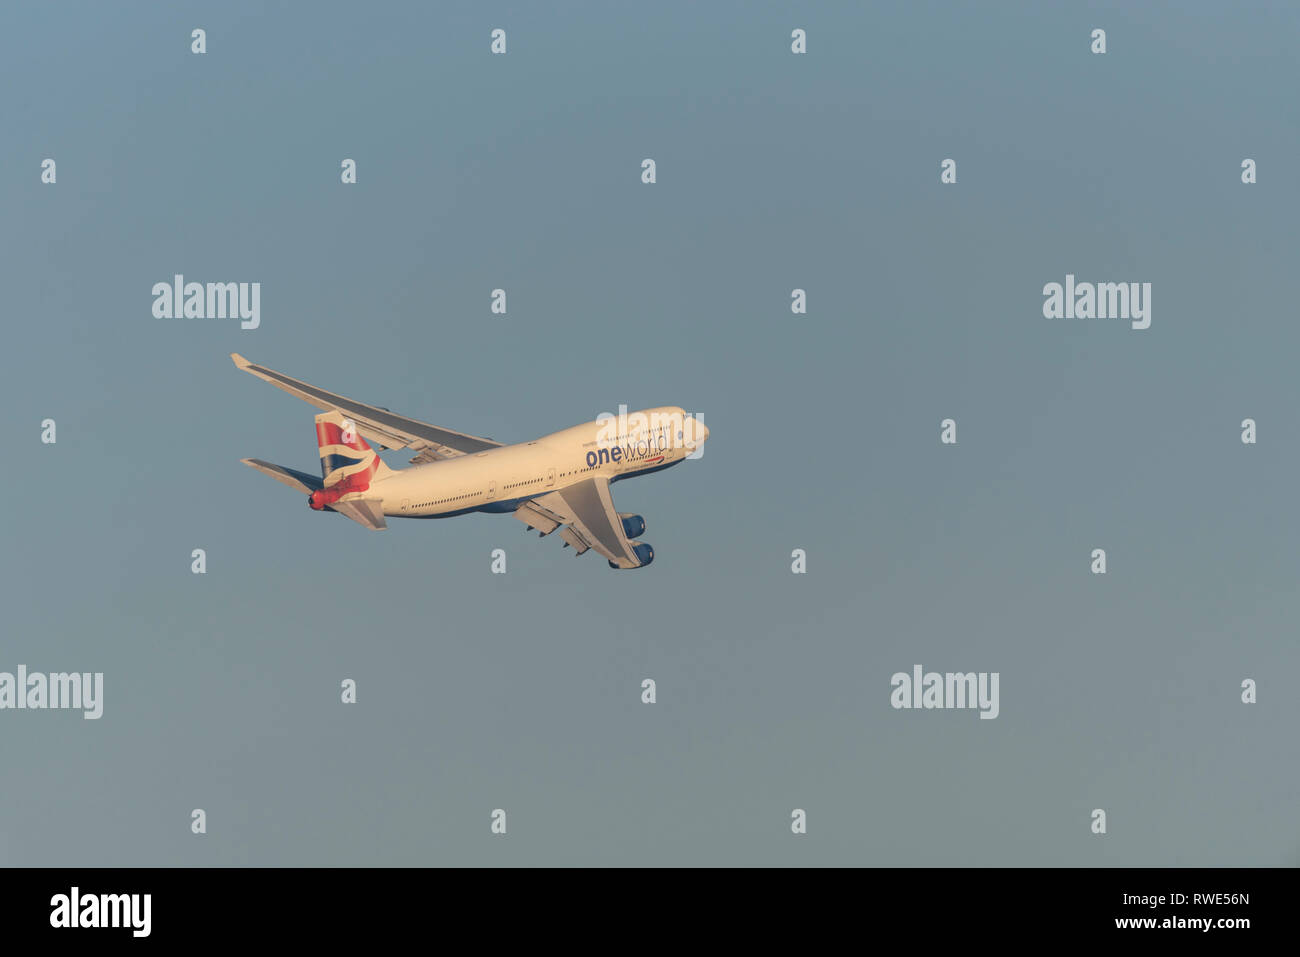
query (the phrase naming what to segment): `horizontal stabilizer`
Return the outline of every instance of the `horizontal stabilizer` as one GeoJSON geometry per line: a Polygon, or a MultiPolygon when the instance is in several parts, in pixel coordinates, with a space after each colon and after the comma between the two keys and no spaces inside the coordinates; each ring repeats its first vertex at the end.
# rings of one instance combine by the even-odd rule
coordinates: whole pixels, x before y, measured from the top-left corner
{"type": "Polygon", "coordinates": [[[355,500],[334,502],[329,507],[333,510],[373,530],[381,530],[386,529],[386,523],[382,507],[382,499],[356,499],[355,500]]]}
{"type": "Polygon", "coordinates": [[[323,487],[323,481],[320,477],[296,470],[257,459],[245,458],[241,462],[263,473],[292,488],[308,494],[323,487]]]}

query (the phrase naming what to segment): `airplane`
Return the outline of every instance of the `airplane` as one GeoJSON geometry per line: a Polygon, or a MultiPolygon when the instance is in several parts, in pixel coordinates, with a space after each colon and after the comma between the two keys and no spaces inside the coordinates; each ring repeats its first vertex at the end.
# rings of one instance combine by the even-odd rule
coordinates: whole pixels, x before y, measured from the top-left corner
{"type": "Polygon", "coordinates": [[[624,410],[514,446],[432,425],[315,387],[231,353],[236,366],[325,411],[315,416],[322,477],[258,459],[244,458],[241,462],[307,495],[312,510],[338,513],[372,530],[386,529],[386,518],[444,518],[476,512],[512,514],[543,537],[559,529],[559,538],[578,555],[594,549],[615,569],[644,568],[654,560],[653,547],[635,539],[646,531],[642,515],[616,512],[609,487],[613,482],[670,468],[697,454],[710,432],[700,419],[677,407],[659,407],[628,414],[624,410]],[[416,452],[408,468],[390,469],[367,440],[382,450],[409,449],[416,452]]]}

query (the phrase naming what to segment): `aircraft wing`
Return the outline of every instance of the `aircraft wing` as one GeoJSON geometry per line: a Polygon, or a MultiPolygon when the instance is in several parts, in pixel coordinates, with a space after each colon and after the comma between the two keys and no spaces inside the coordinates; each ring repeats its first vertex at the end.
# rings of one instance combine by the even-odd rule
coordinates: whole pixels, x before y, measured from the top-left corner
{"type": "Polygon", "coordinates": [[[235,352],[231,356],[238,367],[323,410],[338,410],[354,421],[358,432],[374,444],[389,449],[411,449],[417,452],[411,463],[417,463],[449,458],[500,447],[502,443],[440,427],[393,413],[389,410],[361,403],[325,390],[251,362],[235,352]]]}
{"type": "Polygon", "coordinates": [[[649,564],[654,554],[648,545],[629,542],[621,516],[615,511],[607,477],[595,477],[558,491],[548,493],[522,504],[513,515],[545,535],[562,526],[560,537],[579,554],[593,548],[618,568],[634,568],[649,564]]]}

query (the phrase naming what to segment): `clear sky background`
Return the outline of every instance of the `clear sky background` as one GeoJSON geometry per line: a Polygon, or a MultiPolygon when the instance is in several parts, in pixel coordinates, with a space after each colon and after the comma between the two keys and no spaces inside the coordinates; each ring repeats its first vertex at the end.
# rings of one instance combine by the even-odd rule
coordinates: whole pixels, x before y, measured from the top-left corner
{"type": "Polygon", "coordinates": [[[1269,4],[463,3],[4,4],[0,21],[0,258],[7,322],[0,368],[11,473],[2,499],[0,671],[103,671],[104,713],[0,711],[0,863],[15,865],[1294,865],[1300,862],[1296,353],[1297,5],[1269,4]],[[343,394],[462,431],[518,442],[618,409],[676,404],[701,414],[713,434],[701,460],[614,487],[619,508],[644,514],[655,565],[619,573],[501,515],[393,524],[382,534],[308,509],[303,497],[238,464],[247,455],[314,470],[313,409],[234,368],[230,351],[343,394]],[[1044,320],[1041,287],[1070,273],[1082,280],[1152,282],[1152,326],[1044,320]],[[1001,716],[890,708],[890,675],[912,669],[1000,672],[1001,716]],[[180,273],[195,281],[261,281],[261,325],[153,318],[151,285],[180,273]],[[808,316],[790,314],[793,288],[808,290],[808,316]],[[945,417],[958,420],[957,447],[938,442],[945,417]],[[489,833],[492,809],[508,811],[508,835],[489,833]],[[940,185],[940,161],[957,160],[958,184],[940,185]],[[1109,53],[1089,53],[1092,28],[1106,29],[1109,53]],[[488,311],[495,287],[508,290],[508,315],[488,311]],[[790,834],[791,809],[807,810],[808,834],[790,834]],[[207,549],[207,575],[191,575],[191,549],[207,549]],[[1244,417],[1258,420],[1259,444],[1240,443],[1244,417]],[[1239,182],[1244,157],[1258,161],[1258,185],[1239,182]],[[507,549],[508,574],[490,574],[492,549],[507,549]],[[808,30],[808,54],[789,52],[793,28],[808,30]],[[358,161],[358,184],[339,183],[343,158],[358,161]],[[494,27],[507,30],[508,54],[489,54],[494,27]],[[1259,704],[1240,702],[1243,679],[1259,681],[1259,704]],[[1107,810],[1108,834],[1090,833],[1092,808],[1107,810]],[[1096,547],[1108,550],[1108,574],[1088,572],[1096,547]],[[207,811],[208,834],[190,833],[191,809],[207,811]],[[57,185],[40,184],[43,158],[57,160],[57,185]],[[57,420],[57,445],[39,443],[44,418],[57,420]],[[639,182],[643,158],[657,160],[658,183],[639,182]],[[207,30],[207,54],[190,54],[193,28],[207,30]],[[658,703],[640,703],[644,677],[658,681],[658,703]],[[340,703],[342,679],[357,680],[358,703],[340,703]],[[807,549],[807,575],[789,571],[794,548],[807,549]]]}

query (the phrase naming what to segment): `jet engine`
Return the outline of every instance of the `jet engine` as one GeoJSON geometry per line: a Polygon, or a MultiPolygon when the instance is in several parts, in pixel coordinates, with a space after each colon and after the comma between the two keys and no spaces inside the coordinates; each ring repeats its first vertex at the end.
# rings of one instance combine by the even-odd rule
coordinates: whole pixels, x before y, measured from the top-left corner
{"type": "MultiPolygon", "coordinates": [[[[644,543],[636,542],[630,542],[633,552],[638,560],[639,564],[632,567],[644,567],[650,565],[654,558],[654,552],[652,546],[644,543]]],[[[611,561],[607,562],[611,568],[618,569],[620,566],[611,561]]]]}

